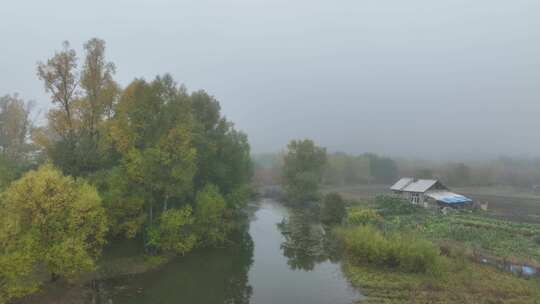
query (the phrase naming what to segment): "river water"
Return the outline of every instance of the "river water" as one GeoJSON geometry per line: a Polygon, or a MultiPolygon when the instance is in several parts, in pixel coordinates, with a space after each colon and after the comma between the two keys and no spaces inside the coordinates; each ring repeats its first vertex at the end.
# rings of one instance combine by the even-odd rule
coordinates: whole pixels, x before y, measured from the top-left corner
{"type": "Polygon", "coordinates": [[[250,222],[249,229],[237,237],[234,246],[230,246],[226,249],[202,250],[173,261],[157,271],[117,279],[106,282],[103,287],[108,299],[104,303],[125,304],[158,304],[162,303],[219,304],[253,303],[258,304],[297,304],[301,303],[318,304],[350,304],[362,297],[348,282],[342,273],[339,254],[340,250],[335,250],[332,238],[309,214],[297,214],[270,199],[264,199],[259,202],[250,222]]]}

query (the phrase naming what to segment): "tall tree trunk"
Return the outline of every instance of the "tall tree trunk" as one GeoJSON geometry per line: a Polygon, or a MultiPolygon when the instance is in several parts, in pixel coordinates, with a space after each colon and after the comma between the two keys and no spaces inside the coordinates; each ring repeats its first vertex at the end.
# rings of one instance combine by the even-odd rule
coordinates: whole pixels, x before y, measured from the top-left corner
{"type": "Polygon", "coordinates": [[[163,210],[164,212],[168,210],[168,201],[169,197],[167,196],[166,196],[164,201],[163,210]]]}
{"type": "Polygon", "coordinates": [[[150,207],[150,227],[153,227],[153,205],[151,202],[150,207]]]}

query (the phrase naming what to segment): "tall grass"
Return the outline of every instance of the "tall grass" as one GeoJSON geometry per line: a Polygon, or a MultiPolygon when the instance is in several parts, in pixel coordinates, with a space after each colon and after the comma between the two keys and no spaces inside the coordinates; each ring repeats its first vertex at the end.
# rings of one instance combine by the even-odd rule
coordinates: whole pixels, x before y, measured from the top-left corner
{"type": "Polygon", "coordinates": [[[377,229],[368,225],[342,230],[341,232],[347,252],[353,262],[391,268],[406,272],[438,274],[442,273],[442,258],[438,247],[428,241],[397,233],[388,235],[384,235],[377,229]]]}

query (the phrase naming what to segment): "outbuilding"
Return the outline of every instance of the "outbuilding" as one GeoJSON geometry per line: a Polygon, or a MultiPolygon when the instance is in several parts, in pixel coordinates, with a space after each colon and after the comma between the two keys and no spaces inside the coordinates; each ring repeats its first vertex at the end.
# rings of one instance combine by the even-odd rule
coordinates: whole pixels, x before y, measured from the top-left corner
{"type": "Polygon", "coordinates": [[[408,200],[413,204],[417,204],[425,207],[436,206],[443,208],[446,207],[458,208],[465,207],[470,207],[473,203],[472,199],[466,197],[452,192],[437,179],[417,179],[409,177],[402,178],[389,188],[396,195],[408,200]]]}

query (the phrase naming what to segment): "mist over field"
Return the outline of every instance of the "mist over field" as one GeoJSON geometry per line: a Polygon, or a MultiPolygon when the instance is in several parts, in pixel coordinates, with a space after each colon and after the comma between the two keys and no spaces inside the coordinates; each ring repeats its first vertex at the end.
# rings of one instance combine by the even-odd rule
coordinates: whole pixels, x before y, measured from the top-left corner
{"type": "Polygon", "coordinates": [[[151,80],[155,75],[167,72],[193,90],[203,88],[220,100],[224,114],[249,136],[253,153],[280,151],[290,139],[309,137],[331,150],[352,153],[372,152],[396,156],[432,159],[484,159],[501,156],[540,156],[540,142],[538,138],[540,103],[540,2],[532,0],[506,1],[388,1],[280,1],[244,0],[222,1],[104,1],[79,2],[59,0],[55,1],[13,1],[4,4],[0,10],[0,94],[20,93],[22,98],[35,100],[44,114],[51,105],[36,74],[36,63],[61,48],[61,42],[66,39],[81,54],[83,42],[93,36],[106,40],[108,58],[117,65],[116,80],[124,87],[136,76],[151,80]]]}

